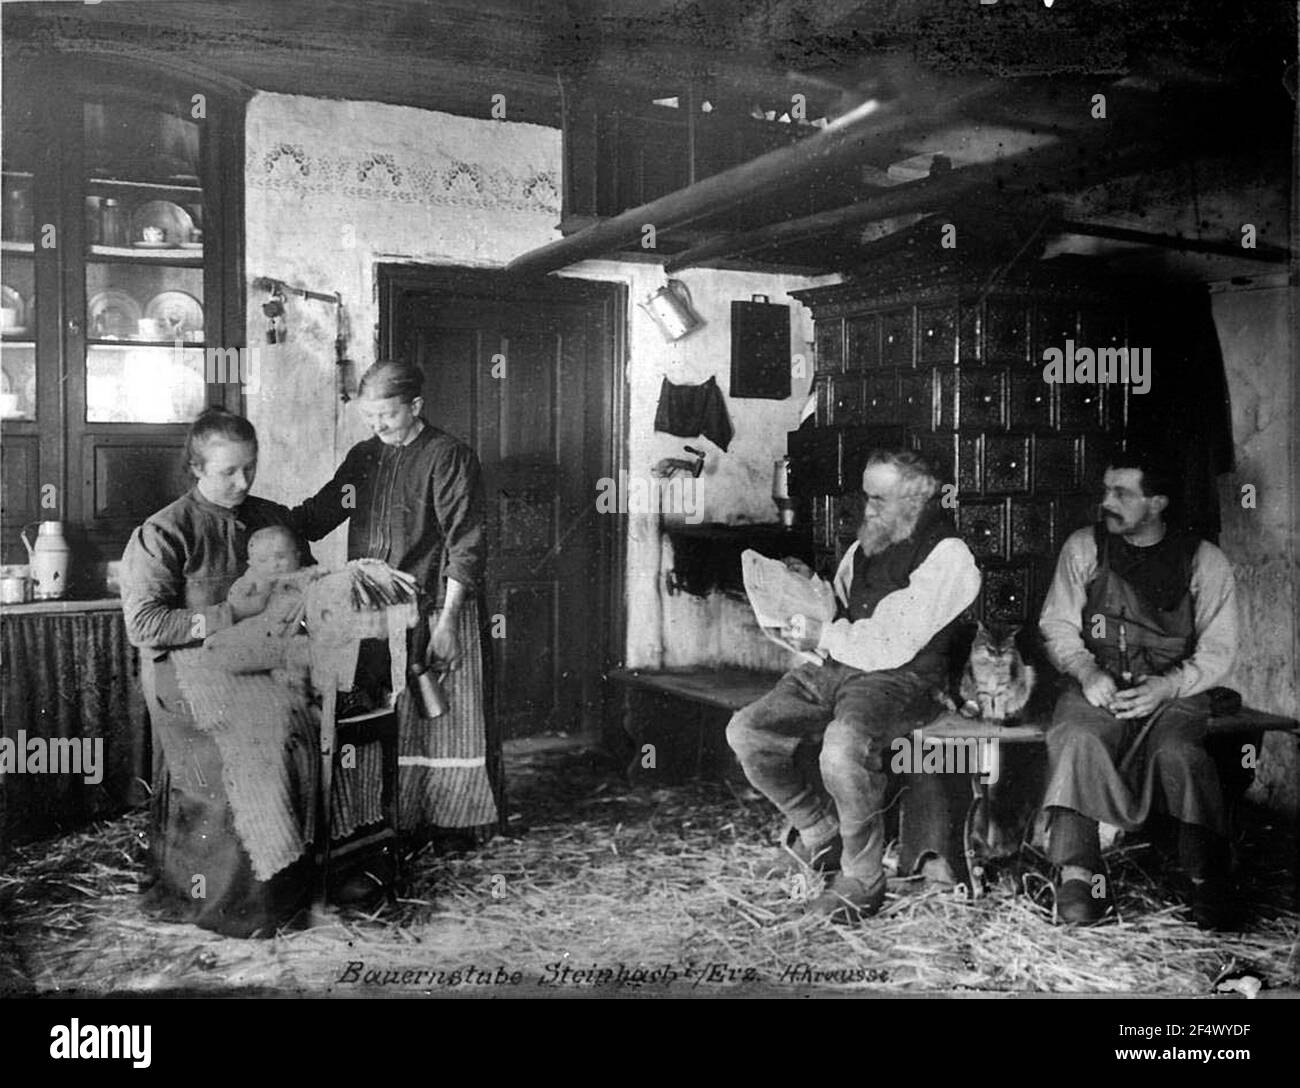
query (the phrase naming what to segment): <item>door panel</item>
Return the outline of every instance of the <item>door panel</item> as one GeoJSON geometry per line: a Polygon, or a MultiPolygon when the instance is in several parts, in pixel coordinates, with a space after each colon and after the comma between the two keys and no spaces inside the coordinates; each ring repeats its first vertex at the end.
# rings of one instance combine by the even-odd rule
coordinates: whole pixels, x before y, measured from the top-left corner
{"type": "Polygon", "coordinates": [[[471,443],[482,463],[487,506],[488,542],[484,621],[492,631],[495,706],[503,736],[521,736],[556,730],[581,731],[597,694],[604,652],[598,634],[599,528],[595,514],[596,479],[603,429],[590,427],[588,389],[609,380],[611,331],[604,302],[457,297],[435,292],[405,291],[395,305],[393,337],[425,372],[430,421],[471,443]]]}

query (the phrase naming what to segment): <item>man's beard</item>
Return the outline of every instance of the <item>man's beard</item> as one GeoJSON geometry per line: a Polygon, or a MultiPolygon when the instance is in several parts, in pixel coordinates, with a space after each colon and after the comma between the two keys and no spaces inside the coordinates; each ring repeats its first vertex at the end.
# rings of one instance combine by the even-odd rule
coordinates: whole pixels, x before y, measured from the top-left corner
{"type": "Polygon", "coordinates": [[[881,515],[869,520],[864,518],[858,530],[858,541],[864,555],[870,557],[882,552],[892,545],[908,538],[915,528],[920,514],[918,510],[912,512],[900,511],[890,516],[881,515]]]}

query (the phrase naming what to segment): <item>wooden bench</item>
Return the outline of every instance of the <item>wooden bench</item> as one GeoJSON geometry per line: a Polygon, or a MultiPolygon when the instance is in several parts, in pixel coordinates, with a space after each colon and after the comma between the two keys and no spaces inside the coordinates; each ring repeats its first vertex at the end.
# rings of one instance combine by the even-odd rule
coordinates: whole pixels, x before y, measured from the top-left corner
{"type": "MultiPolygon", "coordinates": [[[[768,693],[782,674],[734,668],[698,669],[670,670],[619,669],[609,673],[609,679],[623,689],[624,729],[637,747],[627,773],[630,779],[645,778],[652,766],[657,782],[672,782],[699,775],[708,762],[716,768],[732,765],[721,731],[733,713],[768,693]],[[682,728],[683,718],[693,719],[694,733],[682,728]],[[695,712],[682,713],[682,707],[695,707],[695,712]],[[653,753],[651,765],[646,764],[647,753],[653,753]]],[[[942,739],[947,741],[990,740],[1017,746],[1045,744],[1047,720],[1003,726],[945,711],[921,728],[921,741],[942,739]]],[[[981,774],[967,752],[959,766],[973,768],[968,775],[972,790],[961,825],[961,846],[952,845],[964,855],[966,885],[972,898],[983,894],[985,883],[983,860],[973,842],[976,831],[992,812],[988,775],[981,774]]],[[[1207,735],[1253,734],[1280,730],[1300,738],[1300,723],[1293,719],[1244,707],[1234,713],[1210,719],[1207,735]]],[[[1050,701],[1038,700],[1038,705],[1050,708],[1050,701]]]]}
{"type": "MultiPolygon", "coordinates": [[[[635,778],[643,768],[642,745],[649,740],[648,720],[674,717],[673,702],[692,704],[701,711],[692,715],[698,736],[671,738],[671,730],[656,730],[655,750],[663,745],[663,738],[668,736],[667,753],[676,766],[664,768],[656,762],[656,771],[669,770],[668,781],[700,773],[710,749],[725,756],[725,742],[719,747],[712,724],[722,728],[733,713],[768,693],[779,679],[780,673],[734,668],[709,669],[695,668],[672,670],[616,669],[608,677],[623,689],[624,729],[637,747],[628,775],[635,778]],[[693,758],[685,755],[693,747],[693,758]]],[[[921,738],[966,739],[990,739],[1009,744],[1044,744],[1047,721],[1033,721],[1023,724],[999,725],[945,711],[923,726],[921,738]]],[[[1300,724],[1294,719],[1243,707],[1238,712],[1210,719],[1207,735],[1281,731],[1300,737],[1300,724]]]]}
{"type": "Polygon", "coordinates": [[[720,763],[710,756],[725,757],[726,744],[721,732],[733,713],[768,693],[783,674],[738,668],[696,669],[674,670],[615,669],[608,674],[608,679],[622,689],[623,728],[636,748],[627,772],[630,779],[645,778],[646,760],[653,757],[656,776],[660,781],[672,782],[699,775],[707,765],[720,763]],[[642,751],[647,742],[655,747],[652,757],[642,751]],[[665,719],[673,719],[674,725],[665,728],[665,719]]]}
{"type": "MultiPolygon", "coordinates": [[[[770,692],[782,674],[737,668],[691,668],[668,670],[615,669],[608,674],[609,680],[625,688],[625,698],[631,690],[641,690],[734,713],[770,692]]],[[[1047,722],[999,725],[945,711],[923,726],[923,735],[947,738],[986,738],[1015,743],[1044,743],[1047,722]]],[[[1243,707],[1235,713],[1210,719],[1208,733],[1212,735],[1225,733],[1285,731],[1300,737],[1300,724],[1294,719],[1243,707]]],[[[636,725],[625,718],[625,729],[636,739],[636,725]]]]}

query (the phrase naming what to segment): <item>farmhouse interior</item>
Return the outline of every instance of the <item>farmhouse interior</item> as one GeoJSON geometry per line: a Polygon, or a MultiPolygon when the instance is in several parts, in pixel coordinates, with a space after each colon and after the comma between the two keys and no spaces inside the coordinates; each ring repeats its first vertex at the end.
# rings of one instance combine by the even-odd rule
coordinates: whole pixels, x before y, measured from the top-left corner
{"type": "MultiPolygon", "coordinates": [[[[1195,994],[1300,985],[1296,842],[1300,805],[1300,476],[1295,275],[1297,14],[1293,3],[976,0],[553,0],[125,0],[101,4],[29,3],[3,6],[3,391],[0,395],[0,683],[0,993],[417,993],[471,985],[432,972],[466,964],[559,989],[556,964],[611,972],[573,985],[673,992],[661,973],[724,963],[706,990],[1195,994]],[[317,519],[304,586],[339,578],[354,607],[366,584],[365,643],[328,682],[319,653],[298,679],[311,740],[301,759],[312,812],[293,867],[304,909],[241,933],[146,912],[168,819],[156,681],[131,613],[149,521],[204,479],[190,424],[222,407],[256,428],[254,496],[281,511],[321,494],[377,430],[366,396],[401,400],[400,374],[362,375],[384,359],[412,365],[422,380],[424,430],[482,477],[465,591],[458,622],[457,669],[420,688],[423,612],[374,547],[357,552],[358,504],[317,519]],[[883,818],[888,889],[876,915],[846,926],[805,911],[832,879],[814,866],[775,867],[787,821],[738,764],[728,725],[801,660],[762,631],[746,589],[747,555],[798,559],[829,582],[860,532],[864,474],[876,449],[920,453],[952,500],[943,507],[978,569],[979,591],[957,618],[952,695],[979,629],[1011,632],[1038,685],[1015,722],[933,705],[934,737],[975,738],[999,763],[946,769],[948,881],[923,878],[895,793],[883,818]],[[1048,657],[1038,623],[1067,538],[1096,521],[1111,463],[1154,441],[1172,458],[1186,526],[1227,556],[1239,619],[1220,749],[1235,925],[1198,927],[1172,845],[1155,829],[1100,828],[1110,907],[1098,926],[1060,925],[1043,805],[1054,694],[1067,682],[1048,657]],[[418,753],[385,705],[354,705],[353,666],[377,645],[403,700],[445,698],[418,753]],[[428,979],[362,973],[419,964],[428,979]]],[[[429,529],[453,548],[444,510],[474,507],[448,484],[429,529]]],[[[216,698],[215,718],[261,714],[248,694],[216,698]]],[[[242,797],[227,742],[208,771],[242,797]]],[[[223,831],[237,854],[251,827],[231,816],[223,831]]]]}

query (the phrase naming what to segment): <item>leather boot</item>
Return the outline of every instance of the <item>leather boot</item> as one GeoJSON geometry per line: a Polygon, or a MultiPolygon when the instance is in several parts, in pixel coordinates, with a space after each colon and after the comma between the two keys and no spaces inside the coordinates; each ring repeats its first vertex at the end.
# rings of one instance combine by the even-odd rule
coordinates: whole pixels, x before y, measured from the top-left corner
{"type": "Polygon", "coordinates": [[[1191,911],[1194,922],[1199,928],[1217,930],[1232,928],[1235,922],[1229,879],[1230,857],[1226,840],[1200,825],[1178,823],[1178,848],[1180,864],[1191,883],[1191,911]]]}
{"type": "Polygon", "coordinates": [[[811,901],[807,909],[809,915],[829,918],[833,923],[851,925],[879,912],[884,902],[886,883],[883,877],[872,885],[839,872],[821,894],[811,901]]]}
{"type": "Polygon", "coordinates": [[[834,872],[839,870],[842,847],[841,837],[837,834],[826,843],[813,850],[805,845],[797,829],[790,825],[784,834],[782,844],[773,863],[773,870],[785,873],[796,873],[811,870],[819,872],[834,872]]]}
{"type": "Polygon", "coordinates": [[[1058,887],[1056,897],[1056,919],[1059,924],[1088,926],[1096,924],[1104,917],[1109,903],[1109,898],[1093,896],[1093,883],[1079,879],[1070,879],[1062,882],[1058,887]]]}

